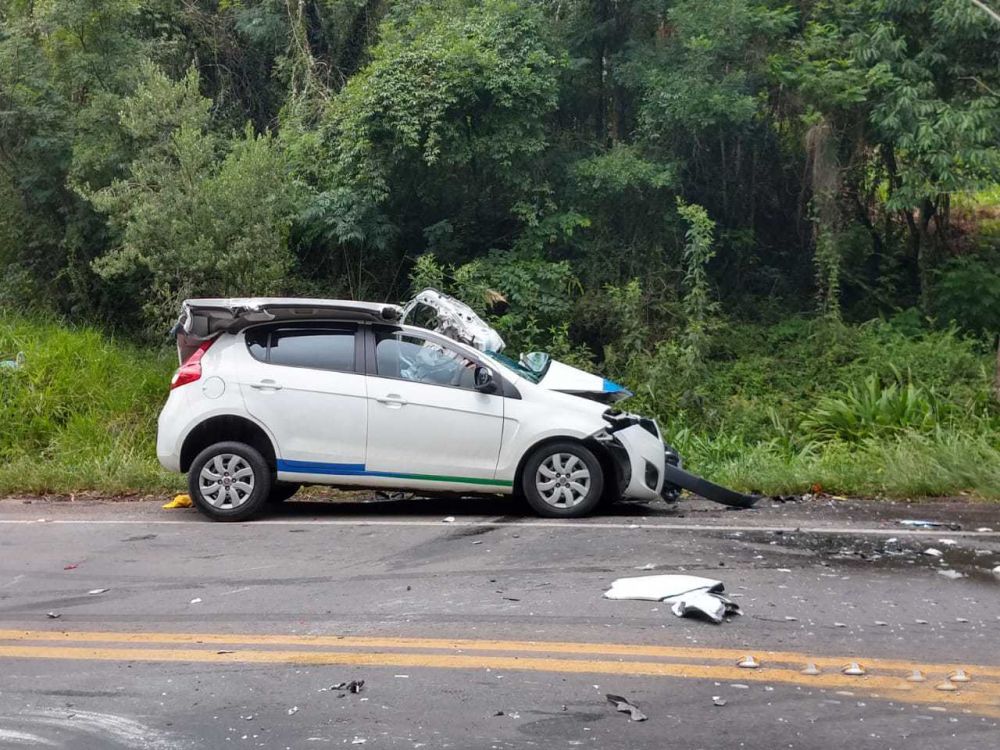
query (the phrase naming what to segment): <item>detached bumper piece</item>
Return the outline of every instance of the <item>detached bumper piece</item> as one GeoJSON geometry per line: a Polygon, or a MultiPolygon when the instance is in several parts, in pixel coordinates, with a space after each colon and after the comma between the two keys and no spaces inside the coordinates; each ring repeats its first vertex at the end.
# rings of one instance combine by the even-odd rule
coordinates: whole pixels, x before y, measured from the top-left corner
{"type": "MultiPolygon", "coordinates": [[[[743,494],[723,487],[683,470],[681,457],[673,448],[662,442],[663,454],[663,475],[659,495],[667,503],[677,502],[682,490],[687,490],[704,498],[730,507],[741,508],[752,508],[759,499],[759,496],[743,494]]],[[[603,415],[609,426],[604,432],[605,440],[611,439],[611,445],[615,440],[614,436],[634,427],[639,427],[655,439],[659,445],[662,440],[662,436],[654,420],[636,415],[615,413],[610,410],[603,415]]],[[[656,467],[646,460],[643,475],[646,487],[654,486],[659,480],[656,467]]],[[[631,472],[634,476],[639,469],[633,467],[631,472]]]]}
{"type": "Polygon", "coordinates": [[[672,490],[685,489],[706,499],[731,507],[747,509],[753,507],[760,498],[754,495],[746,495],[715,484],[688,472],[679,467],[668,462],[664,468],[664,494],[672,490]]]}

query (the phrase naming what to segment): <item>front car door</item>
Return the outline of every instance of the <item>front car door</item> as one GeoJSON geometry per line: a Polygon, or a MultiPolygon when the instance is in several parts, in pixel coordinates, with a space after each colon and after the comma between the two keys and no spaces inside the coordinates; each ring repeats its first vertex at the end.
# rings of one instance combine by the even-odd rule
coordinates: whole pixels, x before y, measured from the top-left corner
{"type": "Polygon", "coordinates": [[[488,393],[477,391],[474,385],[475,368],[479,363],[440,337],[385,327],[373,327],[368,339],[368,431],[366,474],[373,477],[382,477],[399,486],[423,489],[448,489],[491,488],[495,491],[510,490],[512,482],[496,480],[496,469],[503,433],[504,399],[500,392],[488,393]]]}
{"type": "Polygon", "coordinates": [[[241,369],[241,386],[248,411],[270,429],[277,443],[279,478],[304,481],[363,471],[366,457],[367,418],[366,381],[363,372],[363,343],[355,323],[309,323],[269,324],[247,330],[245,335],[248,352],[247,365],[241,369]]]}

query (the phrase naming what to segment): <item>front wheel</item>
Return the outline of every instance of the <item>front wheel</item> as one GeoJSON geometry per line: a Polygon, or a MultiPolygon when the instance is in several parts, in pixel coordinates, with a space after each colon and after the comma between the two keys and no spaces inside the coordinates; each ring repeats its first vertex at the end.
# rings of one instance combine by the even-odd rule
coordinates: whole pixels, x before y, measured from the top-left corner
{"type": "Polygon", "coordinates": [[[206,448],[192,461],[188,479],[190,496],[200,511],[214,520],[223,521],[245,521],[257,515],[265,505],[270,494],[272,482],[271,471],[262,455],[253,447],[239,442],[220,442],[206,448]]]}
{"type": "Polygon", "coordinates": [[[590,514],[600,503],[604,487],[604,475],[598,458],[586,447],[580,444],[567,441],[545,445],[533,451],[524,465],[520,484],[526,500],[539,516],[558,518],[576,518],[590,514]]]}

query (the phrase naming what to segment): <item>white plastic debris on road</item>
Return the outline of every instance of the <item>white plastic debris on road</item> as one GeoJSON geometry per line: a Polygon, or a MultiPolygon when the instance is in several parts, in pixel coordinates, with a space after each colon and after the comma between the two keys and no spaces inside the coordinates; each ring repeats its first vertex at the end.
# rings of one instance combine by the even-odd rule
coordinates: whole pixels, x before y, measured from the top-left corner
{"type": "Polygon", "coordinates": [[[657,575],[617,579],[604,594],[605,599],[655,601],[671,604],[673,613],[679,617],[701,614],[716,623],[721,623],[727,614],[742,614],[738,604],[724,595],[724,583],[718,580],[686,575],[657,575]]]}
{"type": "Polygon", "coordinates": [[[937,572],[938,574],[943,576],[952,580],[960,579],[966,577],[962,572],[956,571],[952,569],[939,569],[937,572]]]}
{"type": "Polygon", "coordinates": [[[621,578],[614,581],[609,590],[605,592],[604,597],[615,600],[663,601],[668,598],[703,589],[724,589],[721,581],[697,576],[666,574],[661,575],[621,578]]]}
{"type": "Polygon", "coordinates": [[[639,710],[637,706],[625,697],[612,694],[606,694],[607,701],[618,711],[624,713],[629,713],[631,721],[641,722],[647,720],[647,716],[639,710]]]}

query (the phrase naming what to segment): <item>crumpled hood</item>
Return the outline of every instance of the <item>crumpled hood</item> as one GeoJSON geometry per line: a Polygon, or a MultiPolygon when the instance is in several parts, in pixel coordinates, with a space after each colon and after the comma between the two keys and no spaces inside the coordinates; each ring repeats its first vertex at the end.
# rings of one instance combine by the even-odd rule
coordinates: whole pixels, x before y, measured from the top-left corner
{"type": "Polygon", "coordinates": [[[538,384],[542,387],[547,389],[584,397],[604,403],[614,403],[629,397],[634,394],[622,386],[607,379],[560,362],[552,359],[538,384]]]}

